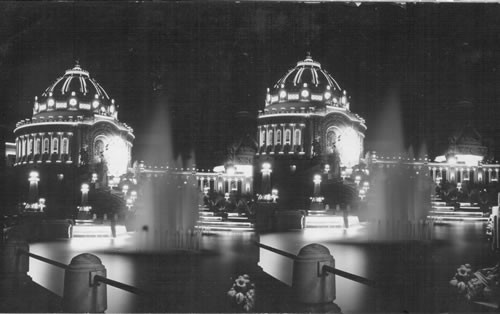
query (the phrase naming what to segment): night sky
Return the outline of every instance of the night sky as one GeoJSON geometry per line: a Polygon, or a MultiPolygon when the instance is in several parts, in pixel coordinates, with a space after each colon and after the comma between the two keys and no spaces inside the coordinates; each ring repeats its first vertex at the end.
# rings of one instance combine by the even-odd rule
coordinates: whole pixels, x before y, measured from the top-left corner
{"type": "Polygon", "coordinates": [[[18,120],[31,117],[33,99],[78,60],[119,104],[119,119],[134,127],[136,136],[134,159],[140,159],[151,142],[151,125],[161,106],[171,112],[176,152],[195,151],[199,161],[212,159],[237,137],[240,126],[233,118],[236,112],[245,110],[254,115],[264,106],[265,91],[309,52],[352,96],[350,109],[366,119],[368,127],[366,147],[371,148],[392,132],[384,132],[381,126],[393,124],[401,116],[404,147],[432,146],[430,138],[435,134],[453,133],[456,121],[469,119],[492,146],[499,123],[500,75],[500,4],[386,4],[364,3],[359,7],[354,4],[336,3],[311,4],[266,2],[207,2],[153,3],[57,2],[0,2],[0,123],[12,130],[18,120]],[[400,113],[392,116],[388,122],[388,111],[400,113]]]}

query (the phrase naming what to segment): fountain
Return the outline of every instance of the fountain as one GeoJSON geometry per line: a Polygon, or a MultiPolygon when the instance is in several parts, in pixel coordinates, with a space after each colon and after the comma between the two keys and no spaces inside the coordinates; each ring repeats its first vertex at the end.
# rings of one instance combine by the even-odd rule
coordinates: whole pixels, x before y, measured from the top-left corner
{"type": "Polygon", "coordinates": [[[179,172],[185,169],[184,164],[188,166],[186,170],[194,170],[194,162],[191,158],[184,162],[181,158],[175,160],[172,153],[171,135],[166,111],[161,107],[155,116],[148,138],[150,150],[146,152],[145,159],[152,162],[167,164],[166,170],[162,173],[148,174],[139,174],[139,179],[141,187],[138,194],[138,200],[141,205],[136,214],[134,223],[136,230],[134,240],[136,250],[153,251],[160,251],[174,249],[198,249],[201,233],[196,230],[196,223],[198,219],[198,202],[197,181],[194,173],[179,172]]]}
{"type": "MultiPolygon", "coordinates": [[[[384,240],[402,240],[428,238],[430,233],[429,224],[425,221],[430,205],[431,186],[428,168],[423,161],[416,164],[412,147],[405,153],[402,134],[403,134],[398,94],[393,92],[387,100],[385,109],[380,116],[383,121],[391,121],[391,123],[378,123],[379,127],[375,134],[376,141],[379,149],[391,154],[399,154],[396,160],[391,160],[387,163],[378,163],[373,166],[371,172],[372,181],[367,196],[367,218],[371,221],[369,235],[372,238],[384,240]]],[[[418,155],[424,156],[425,152],[421,150],[418,155]]]]}

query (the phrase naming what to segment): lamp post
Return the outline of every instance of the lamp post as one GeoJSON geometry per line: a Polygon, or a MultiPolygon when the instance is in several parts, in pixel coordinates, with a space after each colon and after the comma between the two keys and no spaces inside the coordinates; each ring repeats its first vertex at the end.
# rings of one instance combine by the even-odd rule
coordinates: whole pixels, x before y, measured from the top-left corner
{"type": "Polygon", "coordinates": [[[82,192],[81,199],[81,206],[83,207],[87,206],[88,199],[89,185],[86,183],[82,183],[81,188],[81,194],[82,192]]]}
{"type": "Polygon", "coordinates": [[[278,198],[278,190],[276,189],[272,189],[271,196],[273,203],[277,203],[276,202],[278,198]]]}
{"type": "Polygon", "coordinates": [[[31,171],[29,175],[28,181],[30,182],[29,191],[29,203],[32,204],[37,202],[38,200],[38,191],[39,173],[36,171],[31,171]]]}
{"type": "Polygon", "coordinates": [[[314,187],[314,197],[319,197],[320,195],[320,186],[322,179],[321,181],[321,176],[319,174],[315,174],[313,179],[314,187]]]}
{"type": "Polygon", "coordinates": [[[271,175],[272,171],[270,163],[267,162],[262,164],[262,170],[261,168],[262,178],[262,195],[266,195],[271,193],[271,175]]]}

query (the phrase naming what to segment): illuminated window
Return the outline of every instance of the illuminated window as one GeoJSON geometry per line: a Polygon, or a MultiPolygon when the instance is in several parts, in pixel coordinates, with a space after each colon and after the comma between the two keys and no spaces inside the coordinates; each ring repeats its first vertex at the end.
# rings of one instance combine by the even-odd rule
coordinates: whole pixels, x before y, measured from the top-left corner
{"type": "Polygon", "coordinates": [[[35,154],[40,154],[41,152],[41,139],[39,138],[37,138],[35,144],[35,154]]]}
{"type": "Polygon", "coordinates": [[[58,138],[53,138],[52,143],[52,153],[58,153],[59,149],[59,142],[58,138]]]}
{"type": "Polygon", "coordinates": [[[63,138],[62,141],[62,149],[61,147],[62,154],[68,154],[69,142],[68,138],[63,138]]]}
{"type": "Polygon", "coordinates": [[[277,130],[276,135],[276,141],[275,141],[277,145],[280,145],[281,143],[281,130],[277,130]]]}
{"type": "Polygon", "coordinates": [[[260,135],[260,146],[264,146],[265,144],[265,133],[266,135],[265,131],[262,131],[260,135]]]}
{"type": "Polygon", "coordinates": [[[268,131],[267,144],[268,145],[272,145],[273,143],[272,144],[273,136],[273,132],[274,131],[270,130],[268,131]]]}
{"type": "Polygon", "coordinates": [[[295,130],[295,136],[294,141],[295,145],[301,145],[301,130],[295,130]]]}
{"type": "Polygon", "coordinates": [[[25,156],[26,152],[26,140],[24,139],[22,140],[21,149],[21,156],[25,156]]]}
{"type": "Polygon", "coordinates": [[[285,145],[288,144],[290,144],[291,140],[291,131],[287,129],[286,131],[285,129],[285,142],[284,140],[285,145]]]}
{"type": "Polygon", "coordinates": [[[47,138],[45,138],[43,142],[43,148],[42,148],[44,153],[47,153],[49,150],[49,139],[47,138]]]}

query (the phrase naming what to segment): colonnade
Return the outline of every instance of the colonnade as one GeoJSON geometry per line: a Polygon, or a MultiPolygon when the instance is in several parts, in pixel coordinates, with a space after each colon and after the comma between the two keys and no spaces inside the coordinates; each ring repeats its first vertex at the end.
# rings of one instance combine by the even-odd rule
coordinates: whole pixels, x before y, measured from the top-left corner
{"type": "Polygon", "coordinates": [[[71,163],[71,145],[73,134],[72,132],[38,132],[36,133],[32,133],[20,135],[16,139],[16,163],[31,163],[35,162],[40,163],[43,161],[48,163],[53,162],[49,156],[56,155],[55,162],[63,162],[63,155],[67,156],[66,162],[71,163]],[[46,159],[41,157],[46,154],[46,159]]]}

